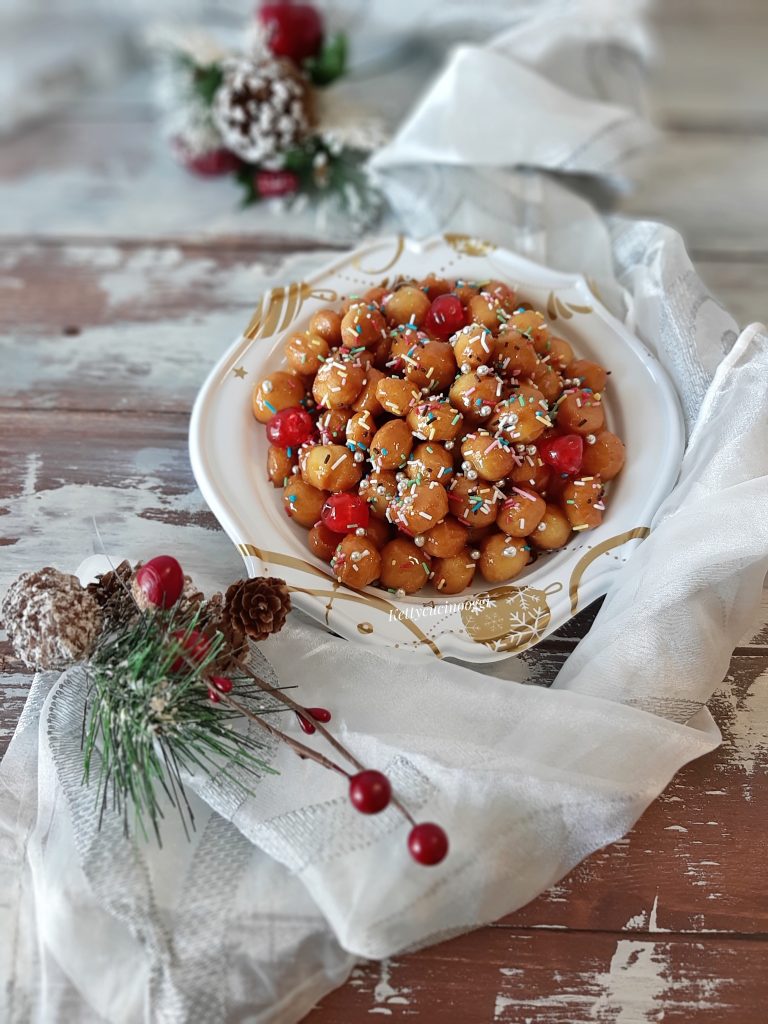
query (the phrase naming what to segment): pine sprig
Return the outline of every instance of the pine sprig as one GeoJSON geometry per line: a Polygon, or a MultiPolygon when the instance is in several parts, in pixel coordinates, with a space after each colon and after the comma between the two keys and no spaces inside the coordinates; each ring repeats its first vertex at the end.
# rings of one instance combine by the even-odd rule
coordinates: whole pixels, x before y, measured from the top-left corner
{"type": "MultiPolygon", "coordinates": [[[[133,826],[146,837],[149,825],[160,843],[160,822],[163,817],[161,793],[180,814],[185,831],[195,823],[185,793],[181,774],[199,769],[209,774],[219,773],[249,792],[233,769],[241,769],[255,777],[273,771],[263,759],[264,744],[232,728],[232,720],[241,718],[237,712],[210,702],[208,677],[225,641],[218,633],[201,647],[196,645],[201,610],[150,611],[116,628],[102,639],[89,662],[83,745],[85,784],[93,780],[98,761],[97,803],[100,807],[100,821],[110,805],[122,818],[125,833],[133,826]]],[[[238,698],[253,696],[255,688],[238,683],[238,698]]]]}

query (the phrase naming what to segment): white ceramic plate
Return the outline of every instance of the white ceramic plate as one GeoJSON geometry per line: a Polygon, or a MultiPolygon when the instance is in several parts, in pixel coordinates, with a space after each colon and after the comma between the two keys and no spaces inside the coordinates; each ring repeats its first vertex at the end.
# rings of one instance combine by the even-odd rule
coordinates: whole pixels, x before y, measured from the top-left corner
{"type": "Polygon", "coordinates": [[[243,556],[250,575],[272,574],[285,578],[292,589],[294,604],[344,637],[359,642],[478,662],[492,661],[523,651],[563,624],[579,609],[605,593],[612,575],[647,534],[651,518],[677,477],[683,450],[683,423],[675,392],[655,357],[600,304],[584,278],[552,271],[485,242],[465,236],[449,235],[419,242],[392,237],[371,242],[305,281],[270,290],[262,299],[243,335],[235,341],[210,374],[195,403],[189,430],[192,468],[204,497],[243,556]],[[489,589],[481,582],[459,597],[441,597],[433,593],[400,598],[373,587],[360,592],[338,585],[326,564],[312,556],[306,544],[306,532],[288,519],[282,508],[281,492],[266,481],[267,437],[251,414],[251,390],[258,379],[282,365],[282,343],[287,331],[304,327],[315,309],[402,275],[422,277],[429,273],[472,280],[499,279],[517,286],[522,300],[545,312],[556,333],[571,342],[578,356],[595,360],[612,371],[605,402],[607,425],[623,439],[628,450],[625,470],[609,486],[606,514],[600,528],[575,535],[565,549],[538,559],[515,583],[489,589]]]}

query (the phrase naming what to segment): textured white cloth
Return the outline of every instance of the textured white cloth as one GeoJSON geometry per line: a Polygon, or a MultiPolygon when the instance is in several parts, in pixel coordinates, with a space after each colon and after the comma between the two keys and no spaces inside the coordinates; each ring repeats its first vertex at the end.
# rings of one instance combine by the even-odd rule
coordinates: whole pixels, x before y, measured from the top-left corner
{"type": "MultiPolygon", "coordinates": [[[[200,828],[189,846],[170,814],[164,828],[165,849],[124,842],[111,823],[97,833],[91,795],[79,786],[82,699],[76,677],[39,676],[0,773],[0,1019],[11,1024],[34,1022],[294,1022],[347,975],[357,956],[385,956],[490,921],[528,901],[591,852],[623,834],[684,763],[712,749],[720,739],[705,705],[758,598],[768,563],[767,337],[759,327],[743,332],[703,289],[675,232],[659,225],[602,219],[587,202],[550,177],[507,167],[516,151],[486,138],[480,169],[476,146],[457,152],[452,112],[463,102],[456,69],[471,75],[473,63],[461,49],[410,122],[378,161],[379,176],[394,208],[416,234],[450,226],[520,249],[534,259],[594,277],[610,303],[660,356],[678,387],[691,436],[680,483],[656,516],[655,532],[623,569],[589,633],[549,689],[516,684],[522,664],[512,659],[480,673],[462,665],[431,662],[418,666],[331,637],[299,616],[263,648],[282,683],[298,683],[301,701],[331,707],[339,736],[367,764],[385,769],[418,819],[441,822],[451,836],[451,854],[437,869],[418,868],[405,853],[406,825],[394,809],[368,819],[351,810],[338,778],[278,747],[270,754],[281,775],[265,777],[248,800],[221,780],[191,779],[200,828]],[[429,153],[414,143],[414,125],[431,125],[429,153]]],[[[608,17],[574,26],[557,4],[544,4],[495,48],[517,92],[508,129],[539,122],[538,159],[570,173],[606,171],[643,134],[639,120],[585,88],[607,80],[582,69],[600,66],[600,42],[627,50],[631,20],[620,28],[608,17]],[[525,67],[510,56],[528,35],[525,67]],[[547,129],[553,103],[559,109],[556,134],[547,129]],[[553,89],[575,94],[560,108],[553,89]]],[[[619,65],[610,95],[621,95],[619,65]]]]}

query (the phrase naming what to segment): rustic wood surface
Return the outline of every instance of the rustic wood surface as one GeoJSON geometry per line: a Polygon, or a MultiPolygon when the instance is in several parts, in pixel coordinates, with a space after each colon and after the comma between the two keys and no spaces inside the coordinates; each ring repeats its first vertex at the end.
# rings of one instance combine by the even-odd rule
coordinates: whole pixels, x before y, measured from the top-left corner
{"type": "MultiPolygon", "coordinates": [[[[19,572],[46,562],[66,566],[98,548],[94,517],[109,550],[120,551],[130,523],[130,544],[137,550],[169,546],[196,563],[201,584],[240,571],[238,558],[195,489],[186,454],[187,415],[194,393],[224,341],[237,334],[253,304],[257,265],[268,270],[298,245],[284,235],[238,237],[227,224],[216,236],[164,232],[162,211],[126,236],[114,229],[126,181],[113,177],[84,216],[90,167],[141,167],[152,133],[147,105],[131,97],[118,105],[102,100],[20,134],[0,150],[0,180],[22,204],[35,193],[30,181],[43,168],[66,190],[39,215],[31,238],[20,212],[5,204],[0,230],[0,516],[0,590],[19,572]]],[[[724,737],[721,748],[683,770],[627,837],[590,857],[558,885],[497,925],[393,961],[360,966],[346,986],[329,996],[307,1018],[308,1024],[355,1024],[374,1016],[451,1024],[622,1022],[752,1024],[764,1020],[768,993],[768,885],[763,867],[768,849],[768,603],[734,655],[729,674],[710,704],[724,737]]],[[[667,134],[655,150],[635,160],[638,189],[623,202],[631,214],[664,218],[684,230],[702,277],[741,323],[768,318],[768,208],[764,194],[768,160],[768,66],[764,59],[768,12],[758,0],[737,0],[726,8],[712,0],[674,0],[655,13],[660,52],[652,103],[667,134]]],[[[3,643],[0,647],[0,754],[5,749],[24,701],[29,677],[3,643]]],[[[525,658],[531,679],[551,679],[591,621],[590,609],[525,658]]]]}

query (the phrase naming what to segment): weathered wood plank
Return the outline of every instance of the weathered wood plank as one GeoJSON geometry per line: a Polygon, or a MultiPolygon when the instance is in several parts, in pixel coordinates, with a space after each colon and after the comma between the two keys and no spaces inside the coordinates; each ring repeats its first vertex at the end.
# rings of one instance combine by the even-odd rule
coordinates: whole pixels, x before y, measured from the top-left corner
{"type": "Polygon", "coordinates": [[[757,941],[694,940],[677,937],[625,937],[608,934],[485,930],[398,959],[358,967],[348,985],[328,996],[305,1019],[306,1024],[345,1024],[374,1018],[448,1024],[592,1024],[596,1021],[630,1024],[693,1024],[759,1024],[768,995],[768,978],[764,969],[765,943],[757,941]]]}

